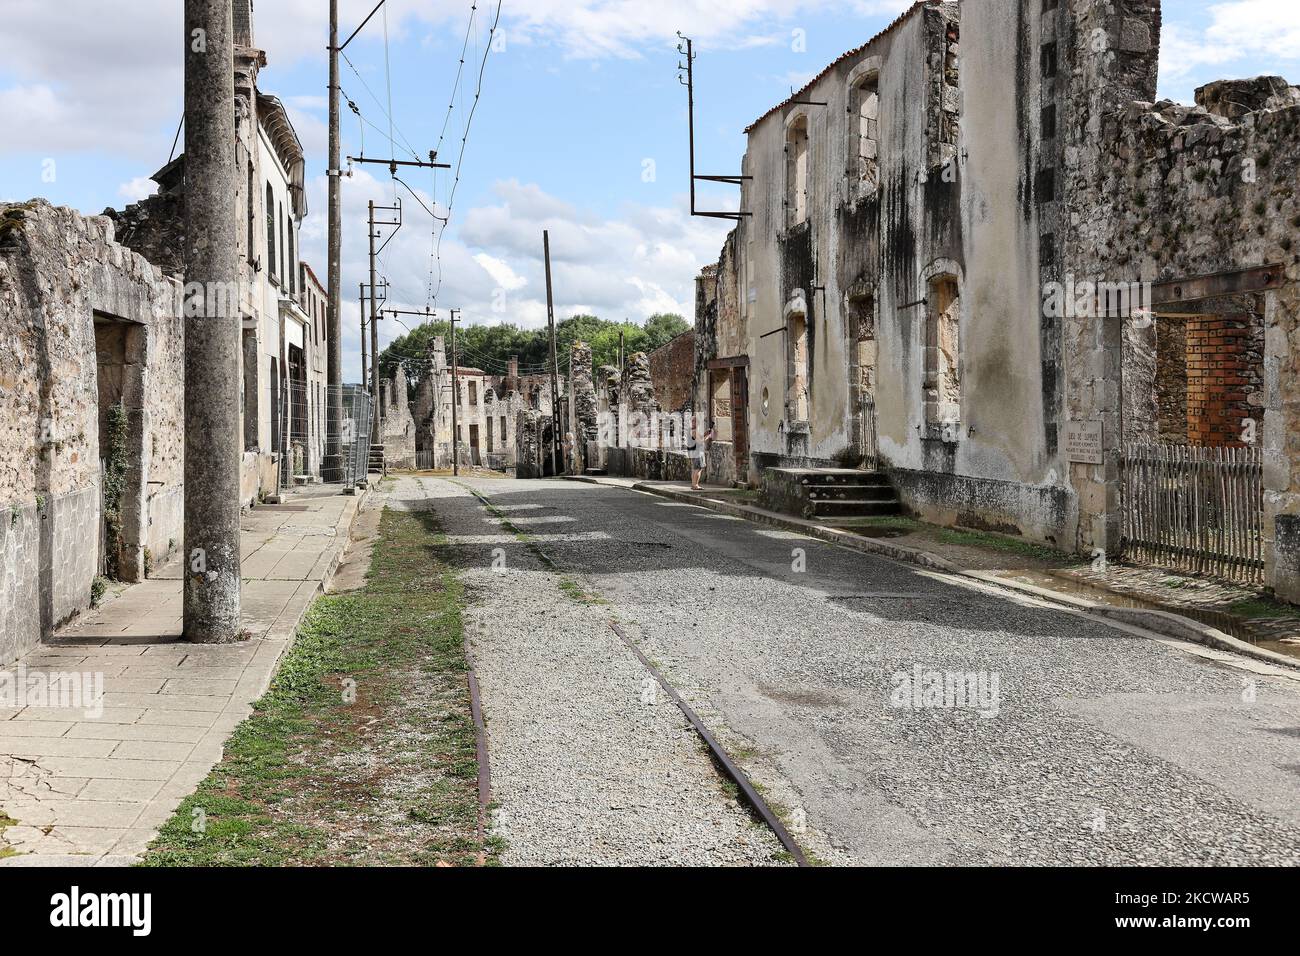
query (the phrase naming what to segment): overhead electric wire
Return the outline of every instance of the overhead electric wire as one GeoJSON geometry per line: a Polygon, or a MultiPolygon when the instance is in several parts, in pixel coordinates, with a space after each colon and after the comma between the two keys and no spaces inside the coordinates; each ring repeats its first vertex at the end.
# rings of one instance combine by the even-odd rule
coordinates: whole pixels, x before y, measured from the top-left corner
{"type": "MultiPolygon", "coordinates": [[[[475,0],[472,5],[460,56],[458,68],[449,99],[449,104],[435,151],[435,156],[440,155],[445,136],[454,110],[464,68],[469,39],[476,19],[477,4],[475,0]]],[[[435,257],[438,253],[439,231],[436,225],[431,231],[431,243],[429,272],[426,284],[426,304],[432,304],[433,298],[435,257]]],[[[437,181],[435,168],[433,179],[434,200],[436,206],[437,198],[437,181]]]]}
{"type": "Polygon", "coordinates": [[[442,282],[441,249],[442,240],[454,210],[454,203],[463,168],[463,163],[469,135],[478,104],[481,98],[487,60],[492,50],[495,33],[499,25],[502,5],[502,0],[498,0],[493,24],[488,33],[488,40],[484,48],[474,96],[467,119],[457,160],[455,166],[455,173],[449,195],[447,206],[447,214],[438,233],[434,254],[438,272],[437,285],[431,297],[432,303],[436,305],[442,282]]]}
{"type": "MultiPolygon", "coordinates": [[[[367,92],[389,121],[392,130],[388,135],[389,141],[395,153],[399,148],[393,138],[394,134],[405,144],[405,148],[417,161],[422,158],[412,145],[405,135],[395,123],[390,113],[385,108],[383,103],[366,82],[363,76],[347,56],[340,51],[340,55],[347,65],[357,77],[367,92]]],[[[370,124],[376,129],[383,133],[382,129],[370,124]]]]}

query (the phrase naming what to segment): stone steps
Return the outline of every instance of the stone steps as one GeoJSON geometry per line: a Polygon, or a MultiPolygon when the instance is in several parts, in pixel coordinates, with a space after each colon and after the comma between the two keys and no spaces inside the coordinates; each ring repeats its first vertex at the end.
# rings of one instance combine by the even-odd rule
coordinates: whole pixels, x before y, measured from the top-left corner
{"type": "Polygon", "coordinates": [[[810,502],[810,517],[815,519],[832,518],[890,516],[900,514],[902,509],[896,497],[891,494],[888,499],[868,500],[829,500],[821,499],[810,502]]]}
{"type": "Polygon", "coordinates": [[[762,499],[771,510],[798,515],[807,519],[832,521],[852,518],[890,516],[902,513],[903,509],[887,474],[850,469],[814,468],[775,468],[764,473],[762,499]]]}

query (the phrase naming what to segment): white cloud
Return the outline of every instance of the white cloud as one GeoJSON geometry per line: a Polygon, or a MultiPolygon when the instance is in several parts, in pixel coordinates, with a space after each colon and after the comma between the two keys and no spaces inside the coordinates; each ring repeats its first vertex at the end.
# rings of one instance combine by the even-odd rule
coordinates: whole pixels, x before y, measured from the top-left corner
{"type": "MultiPolygon", "coordinates": [[[[677,312],[691,319],[694,307],[694,278],[703,265],[716,260],[728,225],[690,217],[684,196],[670,208],[627,204],[616,217],[604,218],[555,198],[535,185],[509,180],[494,184],[495,203],[467,209],[447,232],[442,245],[443,282],[436,303],[443,318],[451,307],[460,308],[466,323],[496,324],[504,321],[534,328],[544,324],[546,316],[542,231],[550,229],[557,317],[590,312],[604,318],[641,320],[657,312],[677,312]]],[[[389,183],[360,170],[342,186],[343,213],[344,345],[346,375],[355,378],[359,364],[358,278],[367,274],[366,203],[372,197],[392,195],[389,183]]],[[[389,306],[421,312],[429,304],[431,220],[406,196],[406,223],[384,251],[381,273],[392,281],[389,306]]],[[[305,221],[301,238],[304,257],[314,265],[324,263],[325,216],[317,214],[305,221]]],[[[381,349],[407,330],[395,320],[385,318],[379,325],[381,349]]],[[[325,177],[317,177],[309,184],[312,209],[325,209],[325,177]]],[[[418,317],[401,316],[406,326],[415,326],[418,317]]]]}
{"type": "Polygon", "coordinates": [[[515,291],[527,285],[528,280],[516,274],[504,260],[494,258],[486,253],[479,253],[472,258],[492,277],[499,287],[507,291],[515,291]]]}
{"type": "Polygon", "coordinates": [[[1300,5],[1293,0],[1233,0],[1213,4],[1208,9],[1209,23],[1196,25],[1167,18],[1162,27],[1161,58],[1161,81],[1163,94],[1182,101],[1190,101],[1193,92],[1185,85],[1208,66],[1240,77],[1279,72],[1300,62],[1300,5]]]}
{"type": "Polygon", "coordinates": [[[137,177],[119,186],[118,191],[119,197],[133,203],[144,199],[154,194],[158,189],[157,184],[147,177],[137,177]]]}

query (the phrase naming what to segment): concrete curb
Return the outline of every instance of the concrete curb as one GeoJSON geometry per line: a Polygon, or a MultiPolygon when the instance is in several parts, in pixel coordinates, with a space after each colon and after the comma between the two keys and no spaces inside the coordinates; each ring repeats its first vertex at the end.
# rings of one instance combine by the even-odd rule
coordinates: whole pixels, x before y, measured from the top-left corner
{"type": "MultiPolygon", "coordinates": [[[[1293,670],[1300,669],[1300,660],[1255,646],[1198,621],[1164,610],[1115,607],[1000,577],[991,573],[964,569],[931,552],[861,537],[827,528],[799,518],[774,514],[763,510],[638,482],[630,489],[678,501],[690,503],[717,512],[799,533],[853,550],[877,555],[1010,590],[1117,622],[1141,628],[1156,634],[1190,642],[1293,670]]],[[[628,487],[585,476],[569,476],[571,480],[622,488],[628,487]]]]}
{"type": "Polygon", "coordinates": [[[362,504],[371,495],[371,490],[366,487],[349,496],[335,528],[335,545],[324,575],[317,583],[310,600],[306,601],[293,622],[282,622],[277,620],[275,630],[279,634],[275,637],[268,636],[263,638],[264,646],[274,645],[279,649],[264,678],[260,682],[251,701],[255,701],[266,694],[277,673],[280,662],[296,640],[298,629],[316,598],[326,593],[350,544],[351,531],[362,504]]]}

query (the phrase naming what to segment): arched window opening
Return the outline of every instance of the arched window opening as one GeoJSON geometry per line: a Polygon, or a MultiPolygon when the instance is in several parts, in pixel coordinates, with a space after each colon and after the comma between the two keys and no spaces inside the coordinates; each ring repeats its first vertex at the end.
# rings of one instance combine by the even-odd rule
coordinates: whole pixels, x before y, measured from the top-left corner
{"type": "Polygon", "coordinates": [[[266,187],[265,211],[267,236],[268,262],[268,267],[270,274],[273,278],[277,276],[278,263],[277,254],[275,208],[276,209],[274,194],[272,185],[268,182],[266,187]]]}
{"type": "Polygon", "coordinates": [[[792,123],[787,134],[787,193],[786,197],[787,215],[787,226],[792,228],[807,221],[809,206],[810,142],[807,116],[801,116],[792,123]]]}
{"type": "Polygon", "coordinates": [[[873,73],[856,83],[852,90],[852,126],[854,137],[855,184],[860,195],[867,195],[876,192],[880,184],[879,156],[880,152],[880,114],[879,75],[873,73]]]}
{"type": "Polygon", "coordinates": [[[930,279],[926,323],[924,395],[927,434],[948,441],[956,441],[961,418],[960,373],[960,341],[959,337],[960,299],[958,282],[955,276],[944,274],[930,279]]]}

